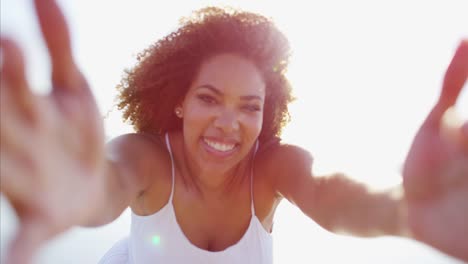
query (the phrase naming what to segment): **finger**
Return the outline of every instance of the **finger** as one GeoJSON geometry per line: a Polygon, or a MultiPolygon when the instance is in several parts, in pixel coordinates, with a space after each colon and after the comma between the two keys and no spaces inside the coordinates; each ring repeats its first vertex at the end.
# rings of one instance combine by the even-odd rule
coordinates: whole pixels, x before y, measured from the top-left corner
{"type": "MultiPolygon", "coordinates": [[[[0,138],[2,139],[2,143],[11,141],[11,139],[17,139],[14,141],[21,141],[25,143],[28,142],[31,135],[31,128],[35,127],[36,123],[31,123],[31,119],[24,119],[25,114],[26,116],[24,107],[20,107],[12,98],[11,90],[6,83],[2,81],[0,85],[2,86],[1,90],[0,103],[0,138]]],[[[35,114],[31,114],[31,116],[35,116],[35,114]]]]}
{"type": "Polygon", "coordinates": [[[30,152],[30,148],[37,142],[32,142],[30,129],[23,120],[22,120],[12,111],[8,101],[3,100],[9,93],[2,93],[0,103],[0,174],[1,190],[9,197],[18,197],[25,194],[34,189],[31,182],[31,173],[34,169],[34,163],[26,156],[30,152]]]}
{"type": "Polygon", "coordinates": [[[24,200],[31,192],[35,188],[33,181],[30,177],[30,171],[27,170],[23,163],[18,161],[11,153],[4,152],[3,147],[0,151],[0,178],[1,184],[0,191],[10,199],[12,203],[20,202],[24,202],[24,200]]]}
{"type": "Polygon", "coordinates": [[[444,106],[444,111],[455,104],[457,99],[468,76],[468,40],[465,40],[460,43],[450,64],[448,67],[444,80],[442,91],[439,99],[439,103],[444,106]]]}
{"type": "Polygon", "coordinates": [[[80,89],[82,85],[82,76],[77,68],[73,58],[69,31],[65,17],[55,0],[35,0],[35,6],[38,17],[41,30],[43,35],[51,58],[52,68],[52,81],[54,89],[67,89],[71,91],[76,91],[80,89]]]}
{"type": "Polygon", "coordinates": [[[25,73],[25,64],[23,55],[18,45],[11,40],[6,38],[0,38],[0,43],[3,55],[3,63],[1,72],[2,82],[2,95],[7,93],[11,95],[8,99],[13,101],[18,107],[22,109],[23,114],[28,118],[32,118],[35,111],[33,105],[33,97],[32,93],[29,89],[25,73]]]}
{"type": "Polygon", "coordinates": [[[458,47],[447,70],[444,78],[442,90],[437,103],[430,115],[428,121],[430,125],[438,126],[440,125],[440,121],[446,110],[453,106],[455,104],[458,97],[468,76],[468,40],[463,40],[458,47]]]}
{"type": "MultiPolygon", "coordinates": [[[[4,102],[2,102],[0,117],[0,174],[1,190],[6,193],[8,197],[18,197],[26,194],[32,190],[34,190],[31,177],[36,165],[29,157],[30,149],[36,142],[32,142],[30,130],[24,124],[24,122],[13,116],[13,113],[6,111],[4,102]]],[[[2,101],[4,96],[2,94],[2,101]]]]}

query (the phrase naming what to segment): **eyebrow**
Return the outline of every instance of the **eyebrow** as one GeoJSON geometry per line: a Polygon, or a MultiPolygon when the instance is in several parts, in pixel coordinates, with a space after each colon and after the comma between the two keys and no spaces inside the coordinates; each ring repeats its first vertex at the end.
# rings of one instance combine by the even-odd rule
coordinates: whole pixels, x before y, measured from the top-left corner
{"type": "MultiPolygon", "coordinates": [[[[214,93],[218,95],[218,96],[222,96],[223,94],[224,93],[212,85],[209,84],[205,84],[203,85],[198,86],[198,88],[206,88],[210,90],[214,93]]],[[[256,100],[260,100],[260,102],[263,98],[261,96],[255,95],[242,95],[244,96],[240,96],[241,100],[247,100],[245,101],[256,100]]]]}

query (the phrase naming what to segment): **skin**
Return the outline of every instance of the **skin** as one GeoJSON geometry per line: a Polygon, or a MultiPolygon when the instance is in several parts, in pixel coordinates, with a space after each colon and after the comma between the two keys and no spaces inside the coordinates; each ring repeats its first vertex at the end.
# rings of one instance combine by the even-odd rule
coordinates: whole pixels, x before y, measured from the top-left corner
{"type": "MultiPolygon", "coordinates": [[[[170,134],[170,138],[176,166],[176,174],[174,206],[179,224],[189,240],[198,247],[213,251],[222,250],[235,243],[242,237],[250,221],[250,181],[249,168],[252,157],[252,148],[261,130],[265,92],[265,86],[260,73],[252,62],[232,54],[221,54],[204,63],[181,104],[184,129],[170,134]],[[207,140],[221,144],[235,145],[232,150],[224,151],[217,150],[206,143],[207,140]]],[[[163,177],[165,189],[161,190],[161,184],[149,182],[151,187],[145,189],[132,209],[135,213],[146,215],[155,213],[167,203],[171,187],[170,160],[166,156],[163,161],[167,172],[152,176],[150,181],[163,177]]],[[[161,165],[156,166],[153,158],[147,166],[151,172],[158,171],[161,165]]],[[[152,144],[164,153],[167,146],[162,144],[152,144]]]]}
{"type": "Polygon", "coordinates": [[[199,183],[199,189],[215,189],[222,190],[237,172],[241,162],[247,162],[246,157],[251,150],[261,131],[263,116],[263,107],[265,95],[265,84],[261,75],[253,63],[234,54],[221,54],[209,60],[202,65],[198,74],[192,84],[182,103],[183,115],[183,150],[189,172],[199,183]],[[223,144],[235,146],[232,151],[217,151],[206,142],[223,144]]]}
{"type": "MultiPolygon", "coordinates": [[[[1,143],[1,192],[6,195],[17,212],[20,222],[19,232],[10,249],[8,263],[28,263],[37,249],[47,240],[75,225],[100,225],[112,221],[129,205],[135,214],[148,215],[156,212],[166,204],[171,190],[171,161],[162,138],[147,134],[130,134],[121,136],[104,145],[104,135],[99,113],[86,81],[74,63],[65,19],[53,0],[35,0],[36,10],[52,63],[52,81],[54,89],[49,95],[41,96],[32,93],[26,79],[21,51],[13,41],[3,38],[1,42],[4,61],[2,69],[0,135],[1,143]]],[[[266,231],[271,231],[274,213],[279,202],[284,198],[295,204],[308,216],[332,232],[346,231],[359,236],[390,235],[408,235],[453,256],[468,261],[466,228],[468,191],[468,124],[447,128],[442,120],[445,112],[454,105],[468,74],[468,42],[463,41],[458,49],[446,73],[441,95],[417,134],[404,165],[404,196],[395,197],[391,192],[373,193],[339,173],[320,177],[314,176],[311,155],[299,147],[283,144],[263,147],[255,158],[253,189],[256,214],[266,231]]],[[[253,157],[252,148],[261,129],[265,86],[260,73],[251,62],[234,54],[220,54],[205,61],[182,102],[175,107],[181,110],[184,130],[170,133],[176,167],[174,206],[179,224],[188,239],[197,247],[218,252],[236,243],[244,234],[250,219],[250,187],[249,168],[253,157]],[[203,139],[225,143],[236,143],[235,149],[228,154],[215,151],[203,139]]]]}

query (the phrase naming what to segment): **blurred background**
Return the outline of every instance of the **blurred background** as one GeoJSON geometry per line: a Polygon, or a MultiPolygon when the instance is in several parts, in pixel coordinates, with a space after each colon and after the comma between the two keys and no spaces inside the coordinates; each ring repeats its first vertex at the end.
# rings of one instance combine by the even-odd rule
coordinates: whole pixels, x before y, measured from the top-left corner
{"type": "MultiPolygon", "coordinates": [[[[70,1],[58,1],[64,9],[71,28],[76,59],[90,82],[104,118],[107,140],[133,130],[122,122],[120,113],[115,106],[116,87],[125,69],[134,64],[137,53],[176,28],[180,17],[189,15],[192,10],[209,5],[229,5],[260,13],[273,19],[290,40],[293,52],[289,74],[297,99],[291,106],[292,121],[283,133],[285,141],[299,145],[311,151],[315,158],[315,170],[317,174],[338,171],[342,171],[376,189],[385,188],[401,183],[400,175],[401,167],[414,134],[439,94],[443,75],[457,45],[462,38],[468,38],[468,2],[464,0],[432,1],[428,0],[358,1],[194,1],[92,0],[70,1]]],[[[273,233],[275,263],[434,263],[456,264],[460,262],[417,242],[391,237],[364,239],[339,236],[324,231],[285,200],[278,209],[273,233]]],[[[98,228],[75,228],[54,239],[42,249],[34,263],[95,263],[119,239],[129,234],[130,214],[128,209],[114,223],[98,228]]],[[[38,94],[48,92],[50,68],[45,48],[37,28],[31,0],[1,0],[1,32],[19,41],[27,56],[29,78],[38,94]]],[[[17,227],[16,217],[5,197],[0,197],[0,228],[1,256],[5,256],[5,250],[17,227]]],[[[461,117],[468,119],[468,94],[466,86],[456,108],[461,117]]]]}

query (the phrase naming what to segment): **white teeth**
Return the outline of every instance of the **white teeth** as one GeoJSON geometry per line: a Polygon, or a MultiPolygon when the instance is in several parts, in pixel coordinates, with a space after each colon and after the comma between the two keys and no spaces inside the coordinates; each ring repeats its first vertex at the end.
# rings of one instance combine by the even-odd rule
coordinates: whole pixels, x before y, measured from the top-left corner
{"type": "Polygon", "coordinates": [[[204,142],[211,147],[218,151],[220,151],[224,152],[232,150],[235,146],[235,144],[226,144],[210,141],[206,139],[204,139],[204,142]]]}

